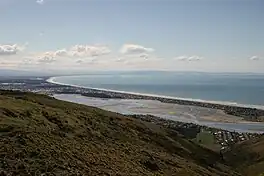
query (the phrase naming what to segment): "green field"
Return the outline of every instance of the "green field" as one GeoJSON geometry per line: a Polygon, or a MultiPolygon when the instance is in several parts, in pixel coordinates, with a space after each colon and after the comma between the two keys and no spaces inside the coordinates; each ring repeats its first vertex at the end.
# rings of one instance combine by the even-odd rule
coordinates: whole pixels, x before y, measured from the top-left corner
{"type": "Polygon", "coordinates": [[[207,131],[201,131],[203,132],[198,133],[196,137],[196,142],[201,144],[204,145],[213,145],[214,143],[214,135],[211,133],[207,131]]]}

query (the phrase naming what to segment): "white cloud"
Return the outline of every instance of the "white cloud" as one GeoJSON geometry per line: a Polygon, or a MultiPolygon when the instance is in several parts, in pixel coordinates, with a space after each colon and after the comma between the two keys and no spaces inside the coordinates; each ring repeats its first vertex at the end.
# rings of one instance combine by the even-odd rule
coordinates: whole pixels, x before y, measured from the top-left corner
{"type": "Polygon", "coordinates": [[[11,45],[0,45],[0,55],[14,55],[21,51],[23,51],[25,48],[25,46],[19,46],[18,44],[15,44],[11,45]]]}
{"type": "Polygon", "coordinates": [[[35,2],[41,5],[45,4],[44,3],[44,0],[38,0],[35,2]]]}
{"type": "Polygon", "coordinates": [[[132,44],[125,44],[121,47],[120,52],[120,53],[125,54],[138,54],[149,53],[154,52],[154,49],[152,48],[147,48],[143,46],[132,44]]]}
{"type": "Polygon", "coordinates": [[[199,61],[203,59],[202,57],[198,56],[190,56],[188,59],[188,61],[199,61]]]}
{"type": "Polygon", "coordinates": [[[56,57],[68,57],[68,51],[65,49],[60,49],[62,50],[58,50],[53,53],[53,56],[56,57]]]}
{"type": "Polygon", "coordinates": [[[41,63],[47,64],[55,62],[56,60],[54,57],[54,53],[50,52],[47,52],[42,55],[38,57],[38,62],[41,63]]]}
{"type": "Polygon", "coordinates": [[[203,59],[204,58],[196,55],[191,56],[183,55],[184,56],[179,56],[175,58],[175,60],[182,61],[199,61],[203,59]]]}
{"type": "Polygon", "coordinates": [[[253,56],[249,58],[250,60],[255,61],[260,60],[260,57],[258,56],[253,56]]]}
{"type": "Polygon", "coordinates": [[[83,45],[76,45],[72,47],[67,51],[68,55],[68,56],[79,57],[95,57],[109,54],[111,51],[107,46],[103,46],[83,45]]]}

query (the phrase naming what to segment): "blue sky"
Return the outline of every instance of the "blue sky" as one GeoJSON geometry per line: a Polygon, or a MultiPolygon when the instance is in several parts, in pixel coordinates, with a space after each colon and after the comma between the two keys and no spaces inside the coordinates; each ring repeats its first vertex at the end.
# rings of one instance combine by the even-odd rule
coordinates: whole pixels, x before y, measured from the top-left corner
{"type": "Polygon", "coordinates": [[[264,72],[264,1],[260,0],[130,0],[25,0],[0,0],[0,19],[1,23],[0,36],[0,68],[33,69],[74,69],[78,70],[95,69],[150,69],[200,71],[212,71],[223,72],[227,71],[244,72],[264,72]]]}

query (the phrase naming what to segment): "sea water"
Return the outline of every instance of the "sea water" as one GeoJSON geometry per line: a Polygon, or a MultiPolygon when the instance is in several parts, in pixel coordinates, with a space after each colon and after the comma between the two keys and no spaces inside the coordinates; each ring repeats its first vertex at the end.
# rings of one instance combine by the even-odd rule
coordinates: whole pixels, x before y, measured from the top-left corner
{"type": "Polygon", "coordinates": [[[145,94],[151,94],[176,97],[221,102],[230,102],[251,105],[259,105],[264,106],[264,74],[221,73],[208,73],[186,72],[98,72],[96,73],[91,73],[86,75],[54,77],[52,81],[59,83],[89,87],[115,90],[119,91],[134,92],[145,94]]]}

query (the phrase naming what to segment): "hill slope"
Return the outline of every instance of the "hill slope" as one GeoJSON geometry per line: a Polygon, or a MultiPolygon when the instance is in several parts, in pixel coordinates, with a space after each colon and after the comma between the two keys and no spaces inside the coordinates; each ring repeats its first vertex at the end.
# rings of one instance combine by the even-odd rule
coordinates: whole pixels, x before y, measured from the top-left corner
{"type": "Polygon", "coordinates": [[[0,91],[0,171],[3,175],[7,174],[22,175],[39,175],[43,174],[50,175],[184,175],[199,175],[203,176],[210,175],[240,175],[221,162],[219,155],[207,149],[201,147],[183,138],[175,132],[168,129],[135,119],[122,116],[122,115],[105,111],[92,107],[60,101],[47,96],[30,93],[25,93],[4,91],[0,91]]]}
{"type": "Polygon", "coordinates": [[[225,153],[226,160],[228,164],[237,170],[241,170],[239,171],[244,174],[242,175],[255,176],[259,175],[263,176],[264,174],[264,137],[263,137],[251,140],[235,145],[229,152],[225,153]]]}

